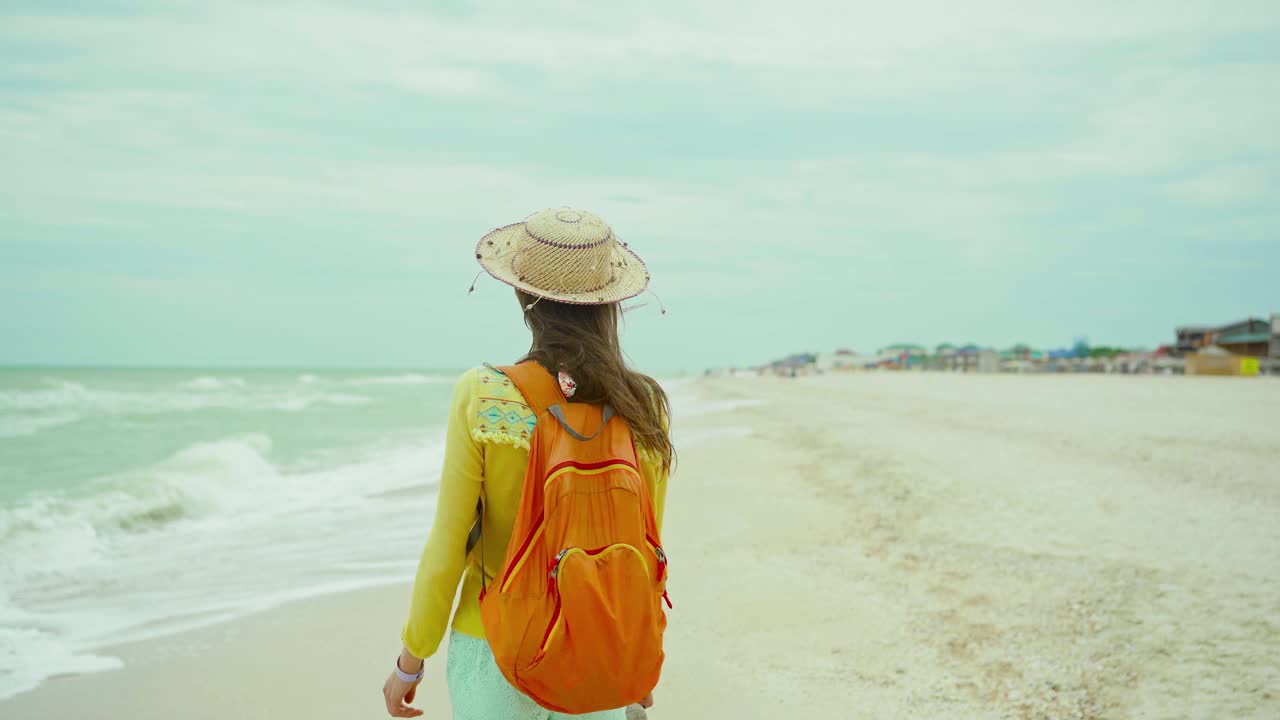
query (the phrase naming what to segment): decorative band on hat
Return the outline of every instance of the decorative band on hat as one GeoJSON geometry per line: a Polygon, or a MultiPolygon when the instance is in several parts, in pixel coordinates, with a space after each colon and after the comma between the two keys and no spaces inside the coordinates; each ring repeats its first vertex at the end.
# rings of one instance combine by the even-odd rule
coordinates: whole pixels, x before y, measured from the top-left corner
{"type": "Polygon", "coordinates": [[[590,241],[580,244],[562,243],[538,236],[525,224],[524,229],[527,235],[539,243],[560,249],[573,250],[588,249],[597,248],[613,241],[614,237],[612,231],[604,238],[597,241],[590,241]]]}

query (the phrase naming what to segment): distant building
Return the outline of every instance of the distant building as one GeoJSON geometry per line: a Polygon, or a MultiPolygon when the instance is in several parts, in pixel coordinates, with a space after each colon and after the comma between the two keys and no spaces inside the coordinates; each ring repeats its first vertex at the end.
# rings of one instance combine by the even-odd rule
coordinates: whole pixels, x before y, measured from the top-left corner
{"type": "Polygon", "coordinates": [[[882,348],[878,353],[874,366],[885,369],[922,369],[927,366],[929,358],[928,350],[922,346],[908,343],[899,343],[882,348]]]}
{"type": "Polygon", "coordinates": [[[1207,336],[1214,331],[1211,326],[1186,326],[1175,329],[1176,339],[1173,348],[1173,354],[1180,357],[1189,353],[1193,353],[1209,343],[1207,336]]]}
{"type": "Polygon", "coordinates": [[[1180,356],[1185,358],[1185,370],[1186,374],[1241,375],[1256,375],[1266,369],[1268,357],[1275,347],[1276,319],[1274,315],[1270,322],[1257,318],[1250,318],[1218,327],[1178,328],[1176,350],[1180,356]]]}
{"type": "Polygon", "coordinates": [[[879,351],[879,355],[916,356],[926,356],[928,353],[927,349],[917,344],[901,343],[887,346],[879,351]]]}
{"type": "Polygon", "coordinates": [[[1000,368],[1000,355],[993,350],[981,348],[971,344],[958,348],[950,348],[938,357],[938,364],[941,369],[956,372],[972,372],[987,373],[998,372],[1000,368]]]}
{"type": "Polygon", "coordinates": [[[1209,336],[1211,343],[1220,347],[1233,355],[1259,357],[1264,357],[1269,354],[1271,334],[1270,323],[1259,318],[1251,318],[1215,329],[1209,336]]]}
{"type": "Polygon", "coordinates": [[[1188,357],[1214,346],[1231,355],[1262,358],[1275,353],[1277,349],[1274,342],[1276,318],[1273,314],[1271,322],[1258,318],[1251,318],[1220,326],[1187,326],[1175,328],[1176,340],[1170,354],[1176,357],[1188,357]]]}
{"type": "Polygon", "coordinates": [[[793,377],[810,374],[816,366],[817,356],[811,353],[796,353],[771,363],[764,368],[780,376],[793,377]]]}
{"type": "Polygon", "coordinates": [[[1270,318],[1270,333],[1269,356],[1272,361],[1280,361],[1280,314],[1272,314],[1270,318]]]}
{"type": "Polygon", "coordinates": [[[864,360],[859,357],[855,351],[847,348],[841,348],[832,353],[823,353],[817,356],[815,367],[820,371],[848,371],[858,368],[864,360]]]}

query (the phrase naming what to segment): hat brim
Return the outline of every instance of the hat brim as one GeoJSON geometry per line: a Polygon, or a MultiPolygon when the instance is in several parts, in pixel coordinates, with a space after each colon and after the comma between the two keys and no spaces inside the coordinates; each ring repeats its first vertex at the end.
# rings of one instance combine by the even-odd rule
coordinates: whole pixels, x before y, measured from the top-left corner
{"type": "Polygon", "coordinates": [[[571,304],[594,305],[620,302],[636,296],[643,292],[649,284],[650,276],[645,263],[634,251],[619,242],[614,248],[613,261],[625,261],[616,270],[612,281],[604,287],[589,291],[564,291],[539,287],[520,280],[513,266],[517,241],[526,234],[524,223],[515,223],[492,230],[477,242],[475,257],[484,270],[495,279],[534,296],[549,300],[571,304]]]}

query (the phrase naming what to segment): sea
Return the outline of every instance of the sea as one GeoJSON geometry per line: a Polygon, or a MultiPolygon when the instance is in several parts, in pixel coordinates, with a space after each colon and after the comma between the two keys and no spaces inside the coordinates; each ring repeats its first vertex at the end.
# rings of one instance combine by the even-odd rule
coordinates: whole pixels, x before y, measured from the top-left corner
{"type": "MultiPolygon", "coordinates": [[[[103,649],[117,643],[157,637],[231,619],[297,599],[412,579],[430,524],[443,453],[444,419],[458,370],[323,370],[53,369],[0,369],[0,700],[35,687],[51,675],[112,670],[122,663],[103,649]]],[[[677,404],[692,405],[678,381],[665,384],[677,404]]]]}

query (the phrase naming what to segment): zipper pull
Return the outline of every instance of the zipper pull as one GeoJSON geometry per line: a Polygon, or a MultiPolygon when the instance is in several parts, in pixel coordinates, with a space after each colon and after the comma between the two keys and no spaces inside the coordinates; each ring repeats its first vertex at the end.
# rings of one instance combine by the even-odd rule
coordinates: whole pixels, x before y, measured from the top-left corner
{"type": "Polygon", "coordinates": [[[556,590],[556,581],[560,568],[561,563],[570,550],[564,549],[557,554],[551,563],[551,566],[548,573],[548,592],[556,590]]]}
{"type": "Polygon", "coordinates": [[[658,561],[657,577],[659,582],[665,580],[668,562],[667,556],[661,547],[655,544],[654,543],[653,548],[658,561]]]}
{"type": "Polygon", "coordinates": [[[669,609],[673,609],[672,603],[668,595],[668,592],[664,589],[662,596],[662,598],[665,602],[669,609]]]}

